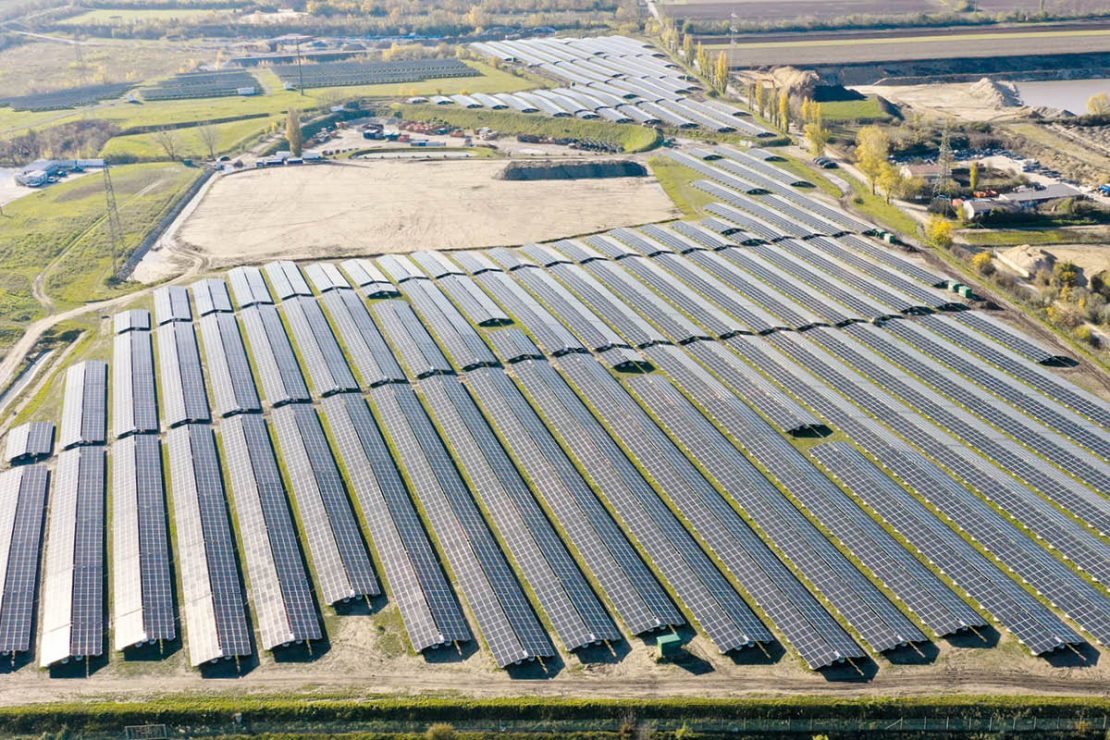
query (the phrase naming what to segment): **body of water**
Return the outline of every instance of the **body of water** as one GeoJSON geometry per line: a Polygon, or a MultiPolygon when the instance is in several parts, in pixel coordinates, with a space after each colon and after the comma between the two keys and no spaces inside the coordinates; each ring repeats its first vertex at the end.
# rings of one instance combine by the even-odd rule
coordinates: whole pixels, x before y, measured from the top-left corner
{"type": "Polygon", "coordinates": [[[1025,105],[1033,107],[1049,107],[1067,110],[1077,115],[1081,115],[1087,113],[1087,101],[1093,95],[1104,92],[1110,94],[1110,79],[1088,79],[1086,80],[1062,80],[1023,82],[1015,83],[1019,93],[1025,105]]]}

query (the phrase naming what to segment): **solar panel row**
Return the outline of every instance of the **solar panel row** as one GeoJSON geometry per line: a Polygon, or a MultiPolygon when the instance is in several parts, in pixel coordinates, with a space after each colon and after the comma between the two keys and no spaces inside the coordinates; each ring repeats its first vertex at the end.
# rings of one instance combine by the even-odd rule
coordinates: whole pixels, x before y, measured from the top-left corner
{"type": "Polygon", "coordinates": [[[177,321],[192,321],[192,313],[187,290],[184,286],[169,285],[158,288],[154,291],[154,304],[156,321],[158,326],[177,321]]]}
{"type": "Polygon", "coordinates": [[[487,644],[499,665],[504,666],[554,655],[554,649],[445,448],[411,388],[403,385],[384,385],[371,390],[370,395],[391,441],[392,448],[411,480],[413,493],[418,497],[487,644]]]}
{"type": "Polygon", "coordinates": [[[157,333],[161,387],[163,395],[161,407],[166,425],[172,427],[187,423],[209,422],[211,416],[194,325],[188,321],[176,321],[159,326],[157,333]]]}
{"type": "Polygon", "coordinates": [[[665,627],[683,625],[685,620],[571,461],[561,449],[542,418],[530,407],[520,391],[502,371],[491,368],[478,368],[466,374],[464,381],[490,421],[500,432],[521,471],[558,520],[570,541],[607,595],[617,614],[632,633],[638,635],[665,627]]]}
{"type": "Polygon", "coordinates": [[[49,475],[46,466],[35,465],[21,467],[0,473],[0,654],[24,653],[31,649],[31,633],[34,617],[49,475]]]}
{"type": "Polygon", "coordinates": [[[53,422],[47,421],[37,421],[25,423],[10,429],[7,435],[5,459],[12,464],[30,462],[49,457],[53,452],[55,427],[53,422]]]}
{"type": "Polygon", "coordinates": [[[239,326],[233,313],[216,312],[202,317],[199,322],[201,336],[207,360],[207,367],[216,413],[222,417],[242,413],[259,412],[262,408],[239,326]]]}
{"type": "Polygon", "coordinates": [[[273,406],[311,400],[300,367],[277,309],[271,304],[257,304],[240,310],[240,317],[247,334],[247,338],[266,400],[273,406]]]}
{"type": "Polygon", "coordinates": [[[196,307],[196,314],[201,317],[214,313],[229,313],[234,310],[227,285],[222,279],[212,278],[198,281],[190,285],[196,307]]]}
{"type": "Polygon", "coordinates": [[[320,639],[323,635],[280,473],[265,420],[258,415],[241,415],[225,420],[220,429],[226,465],[233,493],[243,551],[262,648],[268,650],[298,642],[320,639]]]}
{"type": "Polygon", "coordinates": [[[106,441],[107,407],[107,362],[89,360],[73,365],[66,372],[62,422],[59,435],[59,447],[64,450],[81,445],[102,444],[106,441]]]}
{"type": "Polygon", "coordinates": [[[620,640],[620,635],[532,495],[526,483],[485,421],[470,395],[455,377],[437,376],[422,380],[418,390],[465,474],[475,498],[481,502],[521,573],[531,587],[541,608],[568,650],[576,650],[596,643],[620,640]]]}
{"type": "Polygon", "coordinates": [[[256,267],[236,267],[229,271],[227,275],[236,306],[241,309],[252,305],[263,304],[272,304],[273,300],[264,278],[261,270],[256,267]]]}
{"type": "Polygon", "coordinates": [[[140,433],[157,433],[159,429],[158,408],[151,331],[143,329],[136,329],[114,337],[113,364],[113,423],[114,433],[117,438],[140,433]]]}
{"type": "Polygon", "coordinates": [[[341,394],[323,400],[322,408],[362,511],[385,574],[391,598],[398,606],[412,647],[419,652],[473,639],[451,586],[447,580],[380,429],[361,395],[341,394]]]}
{"type": "Polygon", "coordinates": [[[177,563],[182,585],[182,603],[190,661],[193,666],[252,654],[251,631],[248,622],[221,470],[214,436],[209,426],[189,424],[170,430],[166,435],[175,518],[177,563]]]}
{"type": "Polygon", "coordinates": [[[63,452],[58,457],[50,508],[44,564],[42,607],[42,634],[39,655],[40,666],[46,668],[75,659],[103,655],[105,637],[104,600],[106,584],[104,541],[105,537],[105,508],[106,454],[102,447],[82,447],[63,452]]]}
{"type": "Polygon", "coordinates": [[[311,552],[318,583],[324,602],[331,604],[365,596],[375,596],[381,593],[343,480],[329,447],[315,410],[311,406],[297,404],[273,410],[271,417],[311,552]]]}
{"type": "Polygon", "coordinates": [[[365,303],[352,289],[337,289],[324,294],[320,299],[327,311],[345,348],[353,369],[364,387],[373,387],[384,383],[405,382],[404,375],[370,316],[365,303]]]}
{"type": "Polygon", "coordinates": [[[293,333],[293,337],[315,394],[322,397],[341,392],[358,391],[358,385],[339,345],[316,299],[299,295],[283,299],[281,308],[293,333]]]}
{"type": "Polygon", "coordinates": [[[113,592],[112,612],[115,649],[122,650],[148,642],[171,641],[176,637],[167,517],[162,462],[162,449],[158,437],[141,434],[118,441],[112,447],[112,517],[113,525],[112,570],[113,592]]]}
{"type": "Polygon", "coordinates": [[[304,278],[295,264],[289,261],[277,261],[266,264],[263,269],[269,282],[278,298],[283,301],[295,296],[311,296],[312,292],[304,278]]]}

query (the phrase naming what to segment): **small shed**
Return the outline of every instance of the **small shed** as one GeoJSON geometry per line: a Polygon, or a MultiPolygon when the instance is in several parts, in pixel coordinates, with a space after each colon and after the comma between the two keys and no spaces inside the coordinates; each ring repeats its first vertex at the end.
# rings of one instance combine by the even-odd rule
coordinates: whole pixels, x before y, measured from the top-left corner
{"type": "Polygon", "coordinates": [[[657,650],[657,658],[662,659],[667,659],[675,657],[681,652],[682,640],[677,634],[671,633],[667,633],[659,636],[656,642],[657,650]]]}

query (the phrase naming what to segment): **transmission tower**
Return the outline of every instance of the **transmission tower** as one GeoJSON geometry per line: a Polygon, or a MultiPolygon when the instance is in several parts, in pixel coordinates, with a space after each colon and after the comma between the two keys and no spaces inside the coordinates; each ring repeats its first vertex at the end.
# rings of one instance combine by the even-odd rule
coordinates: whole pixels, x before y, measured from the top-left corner
{"type": "Polygon", "coordinates": [[[951,176],[953,154],[950,141],[950,121],[946,118],[943,130],[937,159],[938,173],[933,189],[933,196],[935,197],[947,191],[951,176]]]}
{"type": "Polygon", "coordinates": [[[115,277],[119,268],[118,260],[123,248],[123,231],[120,219],[109,167],[106,161],[103,171],[103,180],[106,199],[111,255],[112,273],[111,278],[115,277]]]}

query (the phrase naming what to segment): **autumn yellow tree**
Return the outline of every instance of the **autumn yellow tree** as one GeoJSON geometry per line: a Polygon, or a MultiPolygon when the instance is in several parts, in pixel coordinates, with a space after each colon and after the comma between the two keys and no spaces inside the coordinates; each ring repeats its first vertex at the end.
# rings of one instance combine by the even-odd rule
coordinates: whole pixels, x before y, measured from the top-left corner
{"type": "Polygon", "coordinates": [[[683,41],[683,55],[688,65],[693,60],[694,54],[694,43],[692,35],[686,34],[683,41]]]}
{"type": "Polygon", "coordinates": [[[764,85],[760,82],[757,82],[754,88],[754,97],[753,106],[761,117],[765,117],[765,101],[766,97],[764,85]]]}
{"type": "Polygon", "coordinates": [[[729,78],[729,61],[728,56],[725,51],[721,51],[717,58],[715,74],[715,79],[718,90],[723,93],[727,90],[729,78]]]}
{"type": "Polygon", "coordinates": [[[931,246],[948,249],[954,241],[954,226],[952,221],[939,215],[934,214],[929,220],[926,226],[925,232],[926,240],[931,246]]]}
{"type": "Polygon", "coordinates": [[[299,115],[299,111],[295,108],[291,108],[287,115],[285,132],[290,151],[294,157],[301,157],[303,146],[303,135],[299,115]]]}
{"type": "Polygon", "coordinates": [[[886,133],[878,126],[872,125],[860,129],[857,135],[855,157],[857,165],[869,180],[872,194],[876,192],[877,181],[883,169],[883,165],[889,161],[890,140],[886,133]]]}
{"type": "Polygon", "coordinates": [[[697,46],[696,55],[696,66],[700,74],[707,77],[710,73],[710,68],[709,53],[703,44],[699,43],[697,46]]]}
{"type": "Polygon", "coordinates": [[[1088,100],[1087,105],[1088,113],[1093,116],[1101,116],[1110,115],[1110,93],[1102,92],[1091,96],[1088,100]]]}
{"type": "Polygon", "coordinates": [[[789,132],[791,111],[790,106],[790,89],[785,89],[780,92],[778,103],[779,113],[779,124],[783,131],[789,132]]]}

